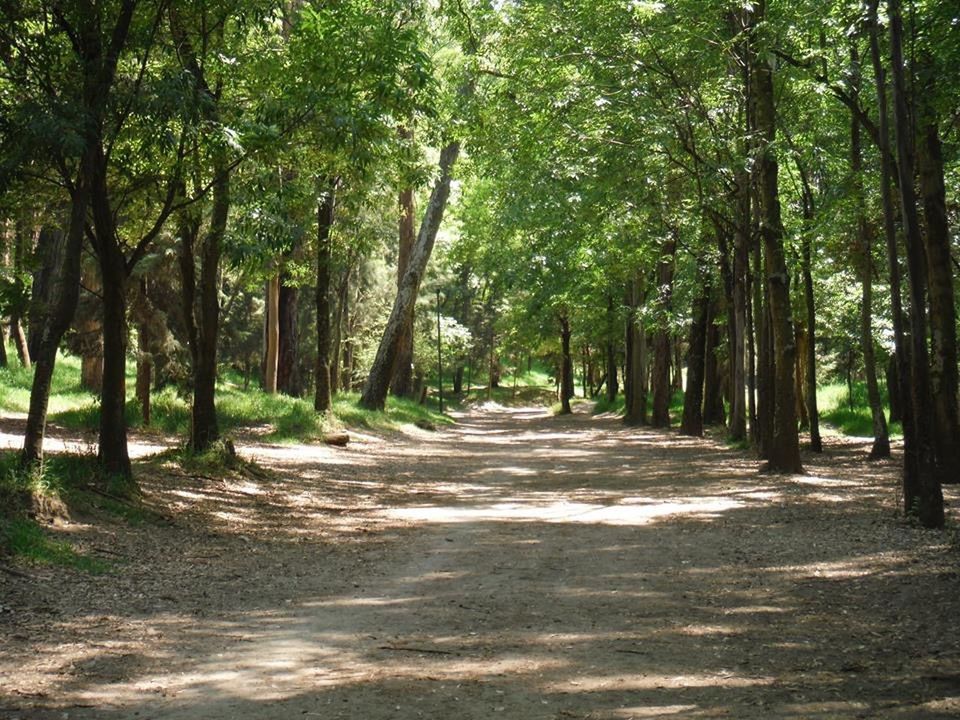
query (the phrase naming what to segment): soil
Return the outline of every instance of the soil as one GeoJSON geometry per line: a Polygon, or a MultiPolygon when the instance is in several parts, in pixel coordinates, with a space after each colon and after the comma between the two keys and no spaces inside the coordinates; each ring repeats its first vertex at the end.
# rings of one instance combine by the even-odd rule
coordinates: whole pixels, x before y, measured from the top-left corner
{"type": "MultiPolygon", "coordinates": [[[[217,479],[154,463],[138,471],[152,519],[134,525],[110,515],[76,516],[50,530],[111,565],[105,574],[19,564],[0,573],[0,718],[34,719],[421,718],[546,720],[660,718],[960,718],[960,554],[954,533],[922,531],[899,514],[898,460],[867,463],[868,442],[828,438],[824,455],[804,455],[806,475],[759,475],[757,460],[718,441],[624,426],[612,417],[548,417],[542,410],[493,408],[463,414],[452,429],[355,438],[347,448],[264,445],[249,437],[237,449],[265,469],[217,479]]],[[[957,527],[956,487],[947,489],[949,527],[957,527]]]]}

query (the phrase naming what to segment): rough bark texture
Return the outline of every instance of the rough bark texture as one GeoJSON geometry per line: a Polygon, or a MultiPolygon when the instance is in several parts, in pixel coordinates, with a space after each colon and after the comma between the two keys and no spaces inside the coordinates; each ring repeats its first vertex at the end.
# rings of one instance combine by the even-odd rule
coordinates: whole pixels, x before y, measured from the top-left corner
{"type": "Polygon", "coordinates": [[[626,327],[626,364],[624,376],[625,380],[625,407],[624,422],[628,424],[647,424],[647,415],[648,386],[647,381],[647,350],[646,333],[640,323],[637,311],[641,304],[643,296],[642,285],[642,278],[638,275],[630,284],[627,294],[627,304],[630,309],[626,327]]]}
{"type": "MultiPolygon", "coordinates": [[[[797,473],[802,471],[799,449],[793,378],[796,350],[791,313],[789,282],[785,259],[778,187],[778,165],[774,145],[776,134],[773,73],[770,65],[765,62],[754,62],[752,66],[753,89],[755,97],[756,126],[763,142],[759,162],[759,176],[762,220],[761,231],[764,247],[766,283],[770,309],[769,313],[775,362],[773,396],[773,433],[770,446],[767,450],[767,469],[772,472],[797,473]]],[[[765,4],[758,2],[758,20],[763,21],[765,4]]]]}
{"type": "MultiPolygon", "coordinates": [[[[60,254],[64,246],[64,228],[49,226],[43,226],[38,234],[37,245],[34,255],[35,269],[33,273],[30,303],[28,314],[28,345],[31,358],[36,359],[39,353],[39,344],[43,329],[51,312],[55,299],[51,297],[52,287],[55,281],[53,275],[60,266],[61,259],[60,254]]],[[[68,218],[64,218],[64,226],[69,222],[68,218]]]]}
{"type": "Polygon", "coordinates": [[[606,376],[606,401],[611,404],[615,401],[619,391],[617,357],[615,341],[616,335],[616,315],[614,311],[614,302],[611,294],[608,298],[607,318],[608,322],[608,337],[605,348],[606,376]]]}
{"type": "Polygon", "coordinates": [[[569,322],[565,316],[561,316],[560,320],[562,361],[561,366],[561,384],[560,388],[561,414],[568,414],[572,412],[570,400],[574,393],[573,382],[573,366],[570,347],[571,332],[569,322]]]}
{"type": "Polygon", "coordinates": [[[750,219],[750,196],[748,190],[748,179],[745,172],[738,172],[737,207],[737,219],[734,234],[733,265],[732,279],[733,285],[731,356],[731,400],[729,430],[729,438],[733,441],[746,441],[746,426],[747,412],[745,392],[746,382],[746,308],[748,300],[746,282],[747,275],[750,219]]]}
{"type": "Polygon", "coordinates": [[[726,418],[723,395],[723,381],[724,377],[718,355],[721,345],[721,327],[714,321],[720,310],[719,302],[714,296],[708,304],[708,313],[705,331],[704,371],[703,414],[703,424],[713,426],[721,426],[725,424],[726,418]]]}
{"type": "Polygon", "coordinates": [[[914,159],[912,149],[910,124],[908,119],[902,43],[902,22],[899,0],[890,0],[888,4],[890,28],[891,67],[893,79],[894,120],[902,217],[910,282],[910,403],[912,407],[909,419],[913,426],[912,438],[905,435],[904,458],[904,512],[915,515],[925,527],[942,527],[944,523],[943,499],[937,464],[931,418],[928,410],[932,405],[928,350],[926,343],[927,329],[926,306],[926,261],[919,225],[914,188],[914,159]]]}
{"type": "Polygon", "coordinates": [[[440,173],[424,213],[417,239],[385,329],[382,336],[374,362],[367,379],[361,397],[360,404],[367,409],[383,410],[390,383],[395,371],[404,329],[411,320],[421,281],[432,251],[450,192],[452,170],[460,151],[460,143],[455,141],[442,148],[440,156],[440,173]]]}
{"type": "MultiPolygon", "coordinates": [[[[872,232],[867,219],[862,177],[863,173],[861,131],[859,119],[851,115],[851,170],[857,210],[857,240],[854,250],[854,258],[859,271],[861,282],[860,338],[866,381],[868,401],[870,405],[874,440],[869,457],[873,459],[890,457],[890,445],[886,420],[879,391],[872,325],[873,285],[872,232]]],[[[850,86],[851,97],[859,104],[860,86],[860,61],[856,43],[851,45],[850,55],[852,68],[850,86]]]]}
{"type": "Polygon", "coordinates": [[[673,232],[663,248],[657,269],[657,295],[658,326],[654,333],[654,341],[653,346],[654,356],[651,381],[653,398],[651,424],[655,427],[669,427],[670,423],[669,409],[671,398],[671,340],[666,318],[671,310],[676,247],[677,243],[673,232]]]}
{"type": "Polygon", "coordinates": [[[265,325],[264,386],[265,392],[272,394],[277,393],[277,386],[279,359],[279,276],[273,276],[267,282],[266,294],[265,325]]]}
{"type": "MultiPolygon", "coordinates": [[[[879,25],[877,15],[878,0],[874,0],[868,4],[868,23],[871,59],[873,68],[878,107],[879,149],[881,164],[880,185],[884,224],[884,234],[887,252],[890,289],[891,311],[894,333],[895,351],[889,362],[887,378],[891,412],[890,421],[902,421],[905,446],[912,444],[913,424],[909,419],[910,409],[903,380],[909,376],[909,350],[906,339],[902,303],[902,287],[894,205],[891,187],[894,177],[889,141],[890,136],[886,74],[881,58],[879,25]]],[[[905,453],[904,461],[906,466],[907,457],[905,453]]]]}
{"type": "Polygon", "coordinates": [[[332,178],[328,181],[317,207],[317,265],[315,286],[317,353],[315,376],[314,410],[320,413],[328,412],[331,408],[332,396],[330,370],[331,331],[330,294],[332,254],[331,231],[335,216],[336,196],[339,183],[339,178],[332,178]]]}
{"type": "MultiPolygon", "coordinates": [[[[930,308],[931,387],[935,420],[933,424],[935,449],[941,473],[941,483],[960,483],[960,418],[958,404],[958,383],[957,324],[950,236],[947,219],[943,156],[935,112],[926,101],[921,101],[922,112],[921,125],[917,142],[919,182],[925,221],[924,240],[928,274],[928,293],[930,308]]],[[[931,78],[919,94],[926,98],[933,94],[931,78]]]]}
{"type": "MultiPolygon", "coordinates": [[[[47,302],[43,310],[43,322],[37,337],[36,359],[21,460],[24,467],[39,464],[43,456],[43,443],[52,376],[61,339],[71,323],[79,298],[81,259],[89,194],[84,178],[86,174],[85,168],[81,165],[76,186],[71,191],[71,209],[67,233],[51,233],[49,257],[52,261],[49,270],[47,285],[47,302]]],[[[85,156],[81,163],[89,162],[89,157],[85,156]]]]}
{"type": "Polygon", "coordinates": [[[801,177],[803,214],[805,227],[801,242],[801,267],[805,316],[805,335],[804,354],[802,358],[798,356],[803,369],[802,395],[807,416],[806,423],[809,429],[811,450],[818,453],[823,451],[822,440],[819,427],[819,411],[817,406],[816,307],[812,269],[812,236],[815,213],[814,194],[806,169],[797,158],[797,168],[801,177]]]}
{"type": "MultiPolygon", "coordinates": [[[[150,351],[151,346],[150,325],[143,313],[138,323],[137,340],[137,351],[135,395],[140,407],[141,416],[144,426],[151,426],[151,394],[153,367],[152,355],[150,351]]],[[[148,296],[148,284],[146,278],[141,278],[139,290],[142,307],[146,308],[149,301],[148,296]]]]}
{"type": "MultiPolygon", "coordinates": [[[[701,292],[697,296],[693,306],[687,354],[687,374],[682,419],[680,429],[681,434],[700,437],[703,433],[703,415],[702,411],[707,325],[709,318],[709,283],[703,283],[701,292]]],[[[701,273],[701,280],[705,279],[701,273]]]]}
{"type": "MultiPolygon", "coordinates": [[[[398,290],[403,281],[415,240],[415,215],[414,192],[410,187],[399,193],[398,203],[399,211],[397,281],[398,290]]],[[[391,393],[399,397],[411,397],[413,392],[413,364],[414,316],[412,312],[408,324],[403,328],[398,347],[397,365],[391,384],[391,393]]]]}
{"type": "Polygon", "coordinates": [[[300,397],[303,392],[299,360],[300,331],[299,324],[299,289],[291,284],[289,275],[285,272],[280,275],[278,303],[278,349],[277,388],[278,392],[294,397],[300,397]]]}

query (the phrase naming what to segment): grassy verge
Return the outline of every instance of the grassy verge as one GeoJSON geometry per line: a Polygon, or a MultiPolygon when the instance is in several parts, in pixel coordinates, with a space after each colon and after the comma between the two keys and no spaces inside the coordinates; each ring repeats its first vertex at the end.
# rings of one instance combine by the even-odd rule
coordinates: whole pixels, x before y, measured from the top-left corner
{"type": "Polygon", "coordinates": [[[405,425],[412,424],[428,427],[436,427],[454,424],[454,419],[439,413],[435,398],[431,398],[426,405],[402,398],[388,397],[384,412],[371,411],[359,406],[359,393],[341,393],[333,399],[333,417],[344,426],[378,430],[396,430],[405,425]]]}
{"type": "Polygon", "coordinates": [[[135,505],[122,495],[130,486],[102,481],[99,475],[95,457],[83,455],[53,455],[48,457],[41,468],[29,470],[20,469],[17,451],[0,452],[0,553],[8,553],[34,564],[58,565],[88,572],[105,572],[109,566],[104,561],[78,553],[70,543],[54,538],[42,525],[30,516],[32,509],[62,507],[64,503],[78,508],[101,507],[128,520],[136,518],[135,505]]]}
{"type": "MultiPolygon", "coordinates": [[[[851,394],[846,384],[839,382],[818,387],[817,400],[821,421],[835,429],[843,435],[859,437],[873,437],[872,417],[868,402],[865,383],[858,382],[853,384],[853,393],[851,394]]],[[[889,419],[889,404],[885,386],[881,383],[881,399],[885,414],[889,419]]],[[[899,423],[889,423],[889,432],[892,437],[902,436],[902,427],[899,423]]]]}

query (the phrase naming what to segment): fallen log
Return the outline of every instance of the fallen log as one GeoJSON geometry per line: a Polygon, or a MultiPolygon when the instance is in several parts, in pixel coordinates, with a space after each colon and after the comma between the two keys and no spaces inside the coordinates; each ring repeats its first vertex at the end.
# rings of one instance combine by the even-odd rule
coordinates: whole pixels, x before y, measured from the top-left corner
{"type": "Polygon", "coordinates": [[[326,434],[323,437],[323,442],[328,445],[342,447],[348,446],[349,438],[348,432],[335,432],[326,434]]]}

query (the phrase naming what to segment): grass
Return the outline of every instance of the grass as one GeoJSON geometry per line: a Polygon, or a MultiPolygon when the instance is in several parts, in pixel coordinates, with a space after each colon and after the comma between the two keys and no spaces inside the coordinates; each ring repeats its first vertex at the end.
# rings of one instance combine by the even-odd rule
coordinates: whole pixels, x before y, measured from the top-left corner
{"type": "Polygon", "coordinates": [[[454,424],[454,420],[446,415],[441,415],[436,408],[435,399],[427,405],[422,405],[412,400],[389,396],[384,411],[371,411],[359,406],[359,393],[340,393],[333,400],[333,417],[347,427],[355,427],[376,430],[396,430],[407,424],[415,424],[428,427],[454,424]]]}
{"type": "Polygon", "coordinates": [[[129,520],[135,517],[134,507],[126,502],[120,494],[124,489],[101,479],[94,455],[49,455],[39,469],[25,470],[19,467],[19,454],[14,451],[0,453],[0,550],[34,563],[64,566],[88,572],[102,572],[108,569],[108,564],[78,553],[69,543],[51,538],[37,521],[26,516],[30,505],[49,505],[66,499],[70,505],[103,507],[104,503],[110,505],[106,509],[129,520]],[[99,484],[105,486],[100,495],[91,492],[89,488],[99,484]]]}
{"type": "MultiPolygon", "coordinates": [[[[856,382],[853,386],[852,399],[846,383],[833,383],[818,387],[817,400],[821,421],[847,436],[866,437],[873,437],[872,416],[867,399],[866,386],[864,382],[856,382]]],[[[886,416],[889,418],[889,404],[885,386],[881,383],[881,398],[886,416]]],[[[902,435],[902,426],[898,423],[889,423],[889,434],[893,437],[902,435]]]]}
{"type": "MultiPolygon", "coordinates": [[[[62,354],[58,356],[56,368],[52,381],[50,402],[48,412],[57,413],[90,404],[93,399],[92,394],[80,386],[80,359],[70,355],[62,354]]],[[[30,393],[33,380],[33,370],[24,368],[16,364],[15,353],[7,355],[11,362],[7,368],[0,368],[0,411],[19,413],[26,413],[29,408],[30,393]]]]}
{"type": "Polygon", "coordinates": [[[37,564],[64,566],[91,573],[103,573],[110,567],[101,560],[78,553],[69,543],[51,538],[35,521],[21,517],[13,517],[2,530],[2,544],[6,546],[12,554],[37,564]]]}

